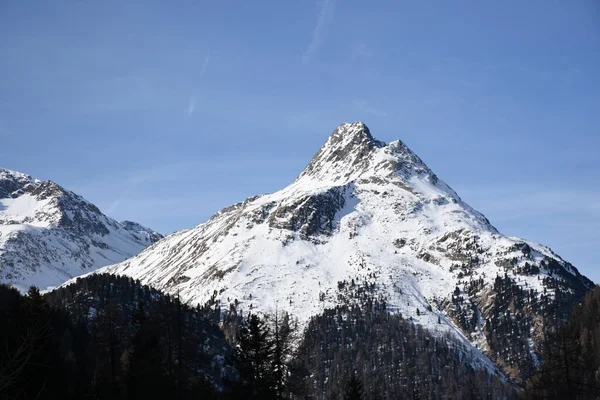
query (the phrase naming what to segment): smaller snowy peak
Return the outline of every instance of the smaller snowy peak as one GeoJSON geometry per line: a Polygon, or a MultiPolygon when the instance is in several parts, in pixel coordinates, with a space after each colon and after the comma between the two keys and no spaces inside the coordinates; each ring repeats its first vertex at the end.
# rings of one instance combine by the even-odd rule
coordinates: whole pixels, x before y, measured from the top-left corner
{"type": "Polygon", "coordinates": [[[104,216],[97,207],[80,196],[66,189],[52,181],[44,181],[34,180],[0,200],[0,203],[4,205],[4,209],[0,211],[0,223],[3,219],[2,215],[14,214],[16,209],[23,219],[17,223],[27,223],[36,225],[57,226],[76,232],[85,233],[93,230],[97,233],[102,234],[107,233],[108,229],[105,225],[111,223],[104,220],[104,216]]]}
{"type": "Polygon", "coordinates": [[[57,285],[74,275],[123,260],[134,255],[163,237],[152,230],[132,222],[120,223],[104,215],[96,206],[77,194],[51,181],[42,181],[25,174],[5,169],[0,169],[0,282],[11,284],[21,289],[25,289],[31,284],[44,288],[57,285]]]}

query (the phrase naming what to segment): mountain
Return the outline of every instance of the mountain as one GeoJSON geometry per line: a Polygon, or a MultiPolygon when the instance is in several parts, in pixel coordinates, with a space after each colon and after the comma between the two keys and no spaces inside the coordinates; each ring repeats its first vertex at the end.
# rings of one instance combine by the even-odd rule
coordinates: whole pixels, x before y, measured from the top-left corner
{"type": "Polygon", "coordinates": [[[24,290],[31,285],[35,285],[43,289],[61,284],[70,278],[98,268],[125,260],[163,237],[159,234],[134,222],[127,221],[120,223],[106,216],[95,206],[78,195],[51,181],[41,181],[25,174],[0,168],[0,281],[24,290]]]}
{"type": "Polygon", "coordinates": [[[305,325],[311,317],[342,304],[364,304],[369,295],[383,301],[388,309],[439,335],[450,335],[463,343],[476,358],[480,367],[495,369],[489,358],[510,377],[521,380],[527,377],[539,362],[537,347],[545,335],[544,325],[566,317],[571,308],[594,284],[547,247],[526,240],[503,235],[481,214],[462,201],[458,194],[434,174],[421,159],[399,140],[388,144],[375,140],[364,123],[343,123],[336,129],[293,183],[276,193],[255,196],[221,210],[206,222],[192,229],[174,233],[132,258],[101,270],[109,273],[127,275],[166,292],[177,293],[190,302],[203,303],[216,294],[225,308],[234,303],[238,308],[268,312],[284,309],[305,325]]]}

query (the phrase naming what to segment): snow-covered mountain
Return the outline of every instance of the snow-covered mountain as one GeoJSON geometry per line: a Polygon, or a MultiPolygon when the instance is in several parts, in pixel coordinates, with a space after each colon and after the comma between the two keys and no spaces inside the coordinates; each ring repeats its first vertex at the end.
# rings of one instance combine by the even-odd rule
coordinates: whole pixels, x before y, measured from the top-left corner
{"type": "Polygon", "coordinates": [[[25,174],[0,168],[0,282],[10,284],[24,291],[31,285],[35,285],[43,289],[61,284],[70,278],[98,268],[125,260],[163,237],[159,234],[134,222],[127,221],[120,223],[102,214],[98,208],[73,192],[67,190],[51,181],[40,181],[25,174]]]}
{"type": "Polygon", "coordinates": [[[303,323],[326,308],[343,302],[360,303],[368,292],[384,299],[390,309],[439,334],[447,333],[461,339],[486,365],[486,354],[511,376],[520,377],[537,362],[535,347],[543,335],[543,323],[550,318],[558,318],[594,284],[547,247],[499,233],[484,216],[470,207],[429,169],[420,158],[399,140],[386,144],[374,139],[363,122],[339,125],[293,184],[277,192],[253,197],[221,210],[206,222],[192,229],[174,233],[134,257],[99,271],[131,276],[166,292],[177,292],[188,301],[202,303],[215,294],[224,308],[235,303],[239,309],[272,312],[276,309],[286,309],[303,323]]]}

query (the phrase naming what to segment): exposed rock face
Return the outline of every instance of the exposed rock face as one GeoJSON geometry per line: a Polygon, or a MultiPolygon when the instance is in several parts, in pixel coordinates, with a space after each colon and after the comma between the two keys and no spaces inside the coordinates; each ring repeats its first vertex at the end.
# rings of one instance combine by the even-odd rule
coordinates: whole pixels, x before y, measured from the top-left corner
{"type": "Polygon", "coordinates": [[[293,184],[275,193],[253,197],[219,212],[208,221],[192,229],[173,234],[125,262],[105,268],[103,272],[128,275],[168,292],[178,292],[189,301],[204,303],[216,291],[224,308],[237,301],[241,308],[266,311],[285,308],[304,323],[325,308],[344,302],[360,301],[369,292],[383,299],[391,311],[398,312],[436,333],[454,335],[479,356],[480,366],[491,366],[488,356],[509,375],[519,379],[528,374],[537,361],[535,346],[543,335],[543,322],[562,317],[570,305],[594,284],[545,246],[500,234],[484,216],[464,203],[457,194],[434,174],[404,143],[397,141],[388,144],[375,140],[363,122],[338,126],[293,184]]]}
{"type": "Polygon", "coordinates": [[[320,235],[331,235],[334,231],[336,220],[336,214],[346,205],[346,191],[352,189],[348,187],[334,187],[320,193],[311,194],[298,198],[291,204],[284,204],[276,208],[271,214],[269,220],[269,225],[271,228],[287,230],[299,233],[303,238],[308,239],[320,235]]]}
{"type": "Polygon", "coordinates": [[[51,181],[41,181],[24,174],[0,168],[0,282],[7,283],[24,290],[30,285],[36,285],[43,289],[59,285],[69,278],[128,258],[160,239],[162,235],[133,222],[120,223],[103,215],[98,208],[81,197],[51,181]]]}

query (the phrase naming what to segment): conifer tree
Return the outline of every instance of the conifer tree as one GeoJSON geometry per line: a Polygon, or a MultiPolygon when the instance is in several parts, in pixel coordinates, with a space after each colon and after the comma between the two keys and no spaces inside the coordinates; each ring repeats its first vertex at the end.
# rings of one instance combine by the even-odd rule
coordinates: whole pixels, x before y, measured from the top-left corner
{"type": "Polygon", "coordinates": [[[356,373],[353,373],[347,383],[346,389],[344,395],[344,400],[364,400],[364,389],[361,380],[357,377],[356,373]]]}
{"type": "Polygon", "coordinates": [[[101,310],[97,314],[93,321],[92,332],[96,346],[96,359],[95,384],[99,393],[101,398],[114,398],[119,396],[120,390],[119,384],[120,372],[120,365],[119,360],[121,351],[120,347],[122,343],[123,314],[116,302],[111,301],[101,310]]]}
{"type": "Polygon", "coordinates": [[[158,338],[158,332],[154,323],[146,315],[143,304],[140,302],[137,310],[133,316],[133,321],[136,326],[136,331],[129,357],[128,384],[128,398],[132,399],[141,398],[154,398],[169,397],[172,392],[172,387],[169,383],[162,367],[162,357],[161,350],[158,338]]]}
{"type": "Polygon", "coordinates": [[[238,334],[238,354],[240,361],[241,375],[246,382],[249,398],[264,399],[274,398],[275,394],[272,369],[274,346],[270,336],[270,331],[264,319],[255,314],[251,314],[246,321],[241,324],[238,334]]]}
{"type": "Polygon", "coordinates": [[[278,310],[275,311],[271,331],[272,332],[271,339],[273,347],[272,364],[271,370],[276,393],[278,399],[283,399],[290,390],[289,379],[289,362],[292,357],[292,339],[293,331],[290,325],[290,319],[288,314],[284,312],[280,318],[278,310]]]}

